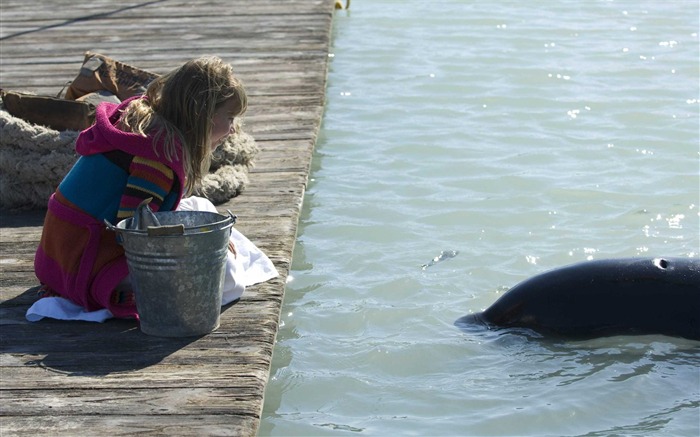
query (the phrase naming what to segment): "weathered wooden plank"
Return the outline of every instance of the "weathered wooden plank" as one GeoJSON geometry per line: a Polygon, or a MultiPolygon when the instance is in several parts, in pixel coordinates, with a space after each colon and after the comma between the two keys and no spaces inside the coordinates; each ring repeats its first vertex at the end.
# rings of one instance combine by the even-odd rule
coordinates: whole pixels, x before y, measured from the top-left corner
{"type": "Polygon", "coordinates": [[[107,0],[94,0],[89,3],[77,3],[72,0],[53,0],[51,4],[52,8],[41,10],[30,16],[26,16],[26,0],[3,0],[3,18],[8,20],[15,19],[33,19],[37,17],[55,18],[65,21],[74,21],[124,14],[134,17],[143,18],[145,13],[150,18],[154,10],[161,11],[161,16],[189,18],[212,13],[212,11],[225,12],[224,16],[237,15],[252,16],[271,15],[275,17],[300,14],[317,14],[328,5],[324,0],[285,0],[285,5],[280,5],[280,2],[253,2],[245,0],[231,0],[225,3],[217,1],[202,1],[194,2],[185,0],[179,1],[167,0],[135,1],[121,1],[117,3],[107,0]]]}
{"type": "MultiPolygon", "coordinates": [[[[155,386],[162,388],[208,387],[224,387],[238,385],[264,384],[266,377],[262,371],[257,371],[242,373],[229,364],[211,364],[200,363],[189,365],[150,366],[134,371],[113,372],[103,375],[100,380],[101,387],[116,389],[125,387],[143,389],[155,386]],[[204,380],[200,381],[200,375],[205,372],[210,376],[204,380]]],[[[2,356],[3,373],[8,379],[3,388],[9,390],[21,390],[34,389],[39,383],[45,390],[53,390],[65,388],[72,389],[79,389],[94,388],[94,380],[91,375],[79,374],[74,374],[68,379],[65,374],[54,369],[42,368],[37,370],[35,365],[28,364],[25,360],[15,359],[10,355],[2,356]]]]}
{"type": "Polygon", "coordinates": [[[48,414],[16,417],[11,421],[4,422],[2,430],[7,435],[37,436],[41,435],[60,436],[85,436],[108,435],[136,435],[189,436],[253,436],[257,433],[250,431],[257,429],[259,419],[255,416],[247,416],[233,411],[226,414],[196,415],[191,416],[183,415],[167,415],[157,416],[140,414],[131,416],[119,415],[114,416],[86,415],[61,416],[48,414]]]}
{"type": "Polygon", "coordinates": [[[27,396],[27,390],[3,390],[3,403],[0,403],[0,416],[12,410],[21,410],[24,415],[40,415],[49,410],[56,415],[68,416],[81,415],[148,415],[159,416],[182,415],[220,415],[229,413],[234,406],[238,414],[255,416],[256,412],[249,401],[255,397],[255,392],[264,384],[260,381],[256,384],[251,381],[247,391],[245,385],[229,387],[223,380],[223,385],[218,387],[151,388],[128,388],[103,390],[79,389],[70,389],[70,396],[57,396],[52,389],[39,393],[32,389],[32,396],[27,396]],[[10,402],[12,407],[8,408],[10,402]]]}

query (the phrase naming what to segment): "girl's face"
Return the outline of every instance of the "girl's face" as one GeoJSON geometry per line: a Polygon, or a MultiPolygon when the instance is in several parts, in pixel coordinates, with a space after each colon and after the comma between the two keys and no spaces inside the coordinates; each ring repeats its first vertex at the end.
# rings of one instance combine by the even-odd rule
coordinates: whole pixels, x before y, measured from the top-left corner
{"type": "Polygon", "coordinates": [[[214,151],[228,135],[235,133],[234,121],[235,113],[237,106],[233,98],[230,98],[222,103],[215,111],[212,123],[211,140],[211,150],[214,151]]]}

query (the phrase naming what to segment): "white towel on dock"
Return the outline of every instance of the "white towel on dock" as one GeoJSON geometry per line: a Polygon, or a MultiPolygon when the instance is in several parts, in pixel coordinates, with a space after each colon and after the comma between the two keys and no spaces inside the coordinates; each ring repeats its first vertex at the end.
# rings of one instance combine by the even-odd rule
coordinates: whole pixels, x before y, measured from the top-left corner
{"type": "MultiPolygon", "coordinates": [[[[237,254],[228,253],[222,300],[223,306],[240,298],[247,286],[263,282],[278,276],[278,272],[269,258],[247,238],[234,227],[232,229],[231,240],[235,246],[237,254]]],[[[114,316],[106,308],[94,311],[87,311],[82,307],[62,297],[47,297],[40,299],[29,308],[26,314],[27,321],[35,322],[47,317],[55,319],[102,322],[114,316]]],[[[213,204],[206,199],[193,196],[182,200],[177,210],[186,211],[201,211],[218,212],[213,204]]]]}
{"type": "Polygon", "coordinates": [[[31,322],[35,322],[47,317],[62,320],[74,320],[98,322],[103,322],[108,319],[114,317],[108,309],[102,309],[90,312],[85,310],[84,308],[63,297],[46,297],[38,300],[29,308],[26,314],[26,319],[31,322]]]}

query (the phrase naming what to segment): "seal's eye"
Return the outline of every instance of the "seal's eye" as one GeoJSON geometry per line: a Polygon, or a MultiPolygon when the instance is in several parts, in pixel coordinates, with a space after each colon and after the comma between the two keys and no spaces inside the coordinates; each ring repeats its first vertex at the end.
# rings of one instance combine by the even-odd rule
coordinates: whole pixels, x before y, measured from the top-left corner
{"type": "Polygon", "coordinates": [[[662,258],[657,258],[653,260],[654,265],[658,267],[659,268],[664,269],[668,268],[668,261],[662,258]]]}

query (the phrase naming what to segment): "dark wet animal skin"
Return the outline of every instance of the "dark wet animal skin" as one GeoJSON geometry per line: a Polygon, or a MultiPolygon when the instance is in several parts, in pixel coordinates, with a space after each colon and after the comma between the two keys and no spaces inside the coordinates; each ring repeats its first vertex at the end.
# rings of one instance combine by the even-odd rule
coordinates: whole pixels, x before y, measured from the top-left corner
{"type": "Polygon", "coordinates": [[[530,329],[542,334],[574,338],[590,338],[619,335],[658,334],[700,340],[700,260],[695,258],[625,258],[583,262],[546,272],[519,283],[508,291],[483,312],[465,316],[454,322],[459,326],[481,323],[492,329],[517,327],[530,329]]]}

